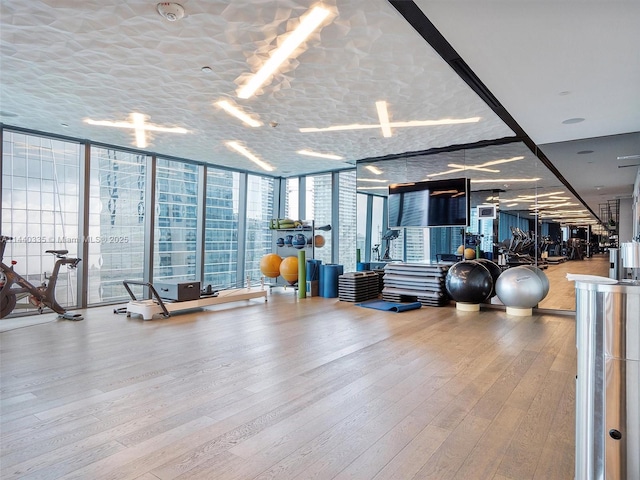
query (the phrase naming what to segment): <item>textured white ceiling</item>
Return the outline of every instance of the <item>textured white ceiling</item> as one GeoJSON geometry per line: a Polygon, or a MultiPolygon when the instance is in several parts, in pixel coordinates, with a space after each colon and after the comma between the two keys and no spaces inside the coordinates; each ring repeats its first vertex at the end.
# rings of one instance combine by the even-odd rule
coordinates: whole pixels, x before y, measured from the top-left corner
{"type": "Polygon", "coordinates": [[[90,0],[81,2],[60,0],[20,0],[2,3],[2,111],[18,115],[1,118],[6,124],[125,146],[134,147],[133,131],[87,125],[83,119],[127,121],[130,112],[142,112],[152,124],[189,129],[190,134],[155,133],[148,149],[157,153],[259,172],[263,171],[224,145],[225,141],[236,140],[276,168],[273,175],[286,176],[345,168],[358,159],[514,135],[512,131],[471,91],[385,0],[336,1],[334,20],[309,39],[305,51],[287,64],[257,96],[243,101],[236,97],[237,84],[261,65],[282,34],[311,6],[310,1],[182,1],[187,16],[178,22],[168,22],[156,12],[156,3],[147,1],[90,0]],[[375,101],[387,100],[392,121],[481,117],[481,122],[461,125],[394,129],[394,137],[383,138],[380,129],[341,132],[299,133],[300,127],[326,127],[338,124],[378,124],[375,101]],[[224,97],[261,119],[266,126],[250,129],[212,105],[224,97]],[[344,156],[344,162],[303,157],[295,153],[299,148],[344,156]],[[202,66],[211,66],[211,73],[202,73],[202,66]]]}

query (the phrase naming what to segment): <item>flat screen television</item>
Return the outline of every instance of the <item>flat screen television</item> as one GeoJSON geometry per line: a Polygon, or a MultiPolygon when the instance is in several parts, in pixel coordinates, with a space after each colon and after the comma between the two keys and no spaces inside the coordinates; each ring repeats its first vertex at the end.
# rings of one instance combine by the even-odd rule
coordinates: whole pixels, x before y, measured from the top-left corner
{"type": "Polygon", "coordinates": [[[388,220],[389,228],[398,227],[434,227],[457,226],[464,227],[469,225],[470,199],[470,180],[466,178],[428,181],[390,185],[388,195],[388,220]]]}

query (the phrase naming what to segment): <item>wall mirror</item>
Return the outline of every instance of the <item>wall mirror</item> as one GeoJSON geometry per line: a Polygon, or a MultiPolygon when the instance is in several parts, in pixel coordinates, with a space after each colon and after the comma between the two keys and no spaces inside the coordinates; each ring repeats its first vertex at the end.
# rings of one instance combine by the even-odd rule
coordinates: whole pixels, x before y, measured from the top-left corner
{"type": "MultiPolygon", "coordinates": [[[[546,166],[520,141],[447,151],[435,151],[366,160],[357,163],[358,221],[357,249],[362,262],[383,263],[387,261],[422,262],[435,262],[444,258],[459,258],[472,248],[476,253],[499,262],[504,252],[513,256],[530,255],[538,265],[538,259],[583,254],[587,252],[568,252],[567,231],[573,226],[588,229],[596,220],[590,213],[546,166]],[[460,227],[389,227],[388,193],[390,184],[454,179],[462,177],[469,178],[471,187],[469,218],[469,227],[460,227]]],[[[573,300],[568,303],[561,300],[564,295],[549,295],[538,307],[559,310],[575,310],[573,300]]],[[[547,268],[552,290],[561,292],[574,287],[562,275],[559,279],[547,268]]]]}

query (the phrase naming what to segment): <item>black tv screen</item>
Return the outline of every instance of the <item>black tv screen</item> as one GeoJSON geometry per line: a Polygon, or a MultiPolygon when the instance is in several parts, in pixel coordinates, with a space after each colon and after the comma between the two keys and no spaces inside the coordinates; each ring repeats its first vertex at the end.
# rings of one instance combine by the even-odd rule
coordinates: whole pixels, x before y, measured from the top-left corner
{"type": "Polygon", "coordinates": [[[422,227],[469,226],[470,198],[470,180],[466,178],[429,181],[390,185],[388,197],[388,219],[389,227],[422,227]]]}

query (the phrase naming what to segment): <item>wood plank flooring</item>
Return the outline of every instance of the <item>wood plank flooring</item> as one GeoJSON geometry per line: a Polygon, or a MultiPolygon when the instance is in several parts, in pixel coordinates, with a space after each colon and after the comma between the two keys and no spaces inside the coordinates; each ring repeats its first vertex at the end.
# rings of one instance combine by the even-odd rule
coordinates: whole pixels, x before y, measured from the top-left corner
{"type": "Polygon", "coordinates": [[[575,287],[574,282],[571,282],[566,279],[566,273],[593,275],[608,277],[609,273],[609,254],[599,254],[582,260],[576,260],[568,261],[555,265],[550,265],[544,270],[549,280],[551,287],[548,296],[539,304],[539,308],[562,310],[570,310],[575,311],[575,287]]]}
{"type": "Polygon", "coordinates": [[[572,316],[536,315],[519,319],[495,310],[459,314],[453,307],[421,309],[400,314],[362,308],[334,299],[312,298],[297,300],[291,290],[274,289],[267,303],[259,299],[214,307],[208,310],[148,321],[113,314],[111,307],[88,309],[83,322],[56,321],[1,333],[1,477],[5,479],[90,479],[94,480],[245,479],[504,479],[572,479],[574,467],[575,322],[572,316]]]}

